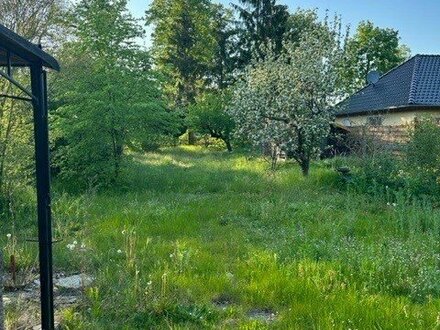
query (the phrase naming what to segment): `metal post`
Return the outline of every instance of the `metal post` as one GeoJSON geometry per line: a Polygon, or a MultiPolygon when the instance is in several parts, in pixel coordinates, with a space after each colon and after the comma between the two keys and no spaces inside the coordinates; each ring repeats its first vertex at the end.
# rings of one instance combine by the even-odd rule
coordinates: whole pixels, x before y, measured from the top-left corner
{"type": "Polygon", "coordinates": [[[54,330],[53,284],[52,257],[52,232],[51,217],[50,194],[50,175],[49,152],[48,125],[47,92],[47,87],[46,74],[43,70],[42,63],[31,65],[31,79],[32,93],[34,97],[33,106],[35,147],[36,175],[38,225],[39,251],[41,305],[41,325],[43,330],[54,330]]]}

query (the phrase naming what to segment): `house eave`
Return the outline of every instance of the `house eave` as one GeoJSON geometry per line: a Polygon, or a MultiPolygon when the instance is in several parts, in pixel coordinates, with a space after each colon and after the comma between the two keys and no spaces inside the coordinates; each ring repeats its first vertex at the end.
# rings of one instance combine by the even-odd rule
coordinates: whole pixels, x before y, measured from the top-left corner
{"type": "Polygon", "coordinates": [[[440,110],[440,105],[425,105],[410,104],[406,105],[390,107],[383,109],[373,109],[360,111],[350,112],[341,112],[335,114],[336,118],[348,117],[379,114],[383,114],[391,112],[400,112],[416,110],[418,111],[423,110],[440,110]]]}

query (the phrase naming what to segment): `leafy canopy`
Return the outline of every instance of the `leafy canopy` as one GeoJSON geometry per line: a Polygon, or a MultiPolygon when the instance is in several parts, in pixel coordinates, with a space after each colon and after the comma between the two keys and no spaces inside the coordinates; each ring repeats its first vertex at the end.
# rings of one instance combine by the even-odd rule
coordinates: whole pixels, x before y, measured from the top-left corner
{"type": "Polygon", "coordinates": [[[244,80],[236,89],[231,106],[230,112],[237,125],[237,134],[248,139],[256,147],[270,148],[272,157],[278,157],[278,150],[283,150],[297,161],[306,176],[309,171],[310,160],[318,156],[322,149],[324,141],[329,132],[332,113],[329,109],[337,95],[338,67],[342,57],[340,23],[336,20],[332,25],[326,21],[327,29],[316,29],[307,31],[302,37],[298,45],[291,42],[285,44],[285,50],[278,56],[271,49],[266,55],[264,60],[258,60],[248,67],[244,80]]]}
{"type": "Polygon", "coordinates": [[[214,7],[209,0],[154,0],[146,13],[147,23],[154,25],[152,52],[157,66],[167,78],[166,91],[177,107],[185,106],[193,102],[204,82],[205,73],[213,64],[214,54],[216,43],[214,31],[214,7]]]}
{"type": "Polygon", "coordinates": [[[204,94],[195,104],[190,107],[190,115],[189,117],[191,125],[196,131],[202,134],[207,134],[214,138],[221,139],[225,144],[229,152],[232,151],[232,147],[231,140],[233,131],[235,124],[231,116],[227,113],[226,109],[230,102],[230,94],[226,91],[222,92],[213,92],[204,94]]]}
{"type": "Polygon", "coordinates": [[[113,181],[120,173],[122,158],[126,147],[141,143],[150,136],[173,132],[173,123],[171,115],[167,112],[159,87],[159,81],[151,68],[149,55],[135,44],[134,39],[142,34],[142,29],[126,10],[126,0],[83,0],[75,6],[69,18],[71,25],[76,26],[73,30],[73,40],[65,44],[60,55],[64,69],[54,85],[57,102],[53,117],[55,142],[54,163],[60,168],[62,177],[81,179],[83,183],[90,181],[113,181]]]}
{"type": "Polygon", "coordinates": [[[364,86],[367,82],[367,75],[371,70],[376,70],[384,74],[398,65],[408,58],[410,52],[408,48],[400,43],[399,31],[388,28],[383,29],[375,26],[371,21],[360,22],[355,34],[347,41],[346,49],[347,57],[345,62],[343,76],[346,82],[348,92],[352,92],[364,86]]]}

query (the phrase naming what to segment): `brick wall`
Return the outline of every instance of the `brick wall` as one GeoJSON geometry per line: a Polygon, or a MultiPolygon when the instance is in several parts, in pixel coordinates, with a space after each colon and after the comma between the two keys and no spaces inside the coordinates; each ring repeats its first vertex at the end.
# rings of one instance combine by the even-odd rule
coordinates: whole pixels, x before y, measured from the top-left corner
{"type": "Polygon", "coordinates": [[[384,148],[393,150],[397,150],[401,149],[404,144],[408,141],[409,137],[408,131],[409,129],[408,125],[397,125],[393,126],[365,126],[351,127],[349,130],[349,139],[353,146],[361,147],[366,144],[374,145],[379,148],[384,148]]]}

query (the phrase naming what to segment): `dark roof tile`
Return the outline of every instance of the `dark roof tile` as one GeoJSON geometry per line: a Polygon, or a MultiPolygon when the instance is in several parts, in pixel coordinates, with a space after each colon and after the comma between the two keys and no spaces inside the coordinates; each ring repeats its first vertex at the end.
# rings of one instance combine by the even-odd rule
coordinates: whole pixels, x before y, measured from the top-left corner
{"type": "Polygon", "coordinates": [[[380,111],[401,107],[422,106],[440,106],[440,55],[417,55],[382,76],[376,84],[370,84],[337,105],[339,112],[336,114],[340,116],[380,111]]]}

